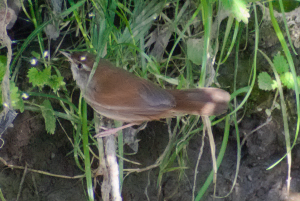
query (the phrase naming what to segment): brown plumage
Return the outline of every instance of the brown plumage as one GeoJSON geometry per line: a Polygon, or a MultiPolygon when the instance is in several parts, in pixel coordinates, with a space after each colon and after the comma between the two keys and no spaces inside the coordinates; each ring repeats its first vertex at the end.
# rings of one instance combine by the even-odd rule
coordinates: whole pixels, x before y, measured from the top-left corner
{"type": "Polygon", "coordinates": [[[99,113],[109,118],[126,122],[137,123],[188,114],[209,116],[216,115],[226,112],[230,98],[229,93],[223,90],[215,88],[206,88],[179,90],[167,90],[163,89],[149,81],[136,76],[123,69],[116,67],[105,59],[101,59],[95,72],[87,87],[87,84],[95,59],[94,55],[84,52],[69,54],[63,53],[68,58],[71,63],[71,69],[77,84],[81,90],[86,101],[92,107],[99,113]]]}

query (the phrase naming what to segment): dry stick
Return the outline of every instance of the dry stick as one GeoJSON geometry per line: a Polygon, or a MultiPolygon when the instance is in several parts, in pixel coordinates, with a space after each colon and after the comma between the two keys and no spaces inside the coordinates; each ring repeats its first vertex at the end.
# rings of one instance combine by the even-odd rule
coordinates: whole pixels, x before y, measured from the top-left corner
{"type": "Polygon", "coordinates": [[[262,128],[270,123],[272,119],[272,116],[269,116],[266,121],[266,122],[262,124],[253,130],[249,133],[245,135],[245,136],[241,143],[241,149],[242,147],[243,146],[250,135],[262,128]]]}
{"type": "Polygon", "coordinates": [[[37,186],[36,180],[34,174],[31,174],[33,184],[34,188],[34,191],[38,199],[36,200],[40,200],[40,199],[37,186]]]}
{"type": "Polygon", "coordinates": [[[105,158],[105,155],[103,139],[102,138],[98,138],[97,141],[98,141],[99,149],[99,153],[101,152],[101,154],[99,154],[99,157],[101,159],[99,162],[99,170],[101,171],[101,175],[103,175],[103,181],[101,186],[101,190],[102,196],[103,201],[107,201],[111,200],[108,198],[110,197],[109,195],[111,190],[111,186],[109,184],[109,175],[107,167],[107,162],[105,158]]]}
{"type": "MultiPolygon", "coordinates": [[[[110,201],[110,193],[111,191],[112,200],[115,201],[120,201],[122,200],[120,191],[119,172],[119,165],[118,167],[116,152],[115,139],[114,135],[112,135],[102,138],[97,138],[98,145],[99,149],[99,159],[100,159],[98,168],[99,174],[103,175],[103,182],[101,186],[102,198],[105,201],[110,201]]],[[[99,132],[100,124],[99,118],[96,119],[98,119],[95,123],[96,131],[99,132]]]]}
{"type": "Polygon", "coordinates": [[[215,200],[216,187],[217,173],[217,167],[215,151],[215,144],[211,128],[211,123],[208,117],[207,116],[203,116],[202,118],[203,122],[207,129],[207,134],[208,132],[209,139],[211,150],[212,159],[214,174],[213,179],[214,187],[214,191],[213,200],[215,200]]]}
{"type": "Polygon", "coordinates": [[[145,189],[144,194],[146,195],[147,201],[150,201],[150,199],[148,195],[148,187],[149,187],[151,183],[150,179],[150,175],[151,171],[148,171],[148,177],[147,181],[148,181],[146,186],[145,189]]]}
{"type": "Polygon", "coordinates": [[[115,201],[120,201],[122,200],[120,192],[120,187],[119,189],[120,184],[119,179],[119,171],[116,154],[115,138],[113,135],[109,135],[111,136],[105,137],[105,148],[107,165],[110,178],[110,184],[112,188],[112,200],[115,201]]]}
{"type": "MultiPolygon", "coordinates": [[[[109,184],[109,176],[107,168],[107,165],[105,157],[104,144],[103,139],[105,138],[97,138],[98,147],[99,157],[99,166],[97,170],[96,175],[103,175],[103,179],[101,187],[101,191],[102,199],[104,201],[109,201],[109,194],[111,190],[111,188],[109,184]]],[[[96,132],[99,133],[100,123],[99,114],[98,116],[96,112],[95,114],[95,124],[96,132]]]]}
{"type": "Polygon", "coordinates": [[[159,166],[160,166],[162,160],[166,154],[167,149],[165,149],[164,153],[157,159],[155,163],[151,165],[144,168],[127,169],[124,169],[124,171],[127,171],[126,177],[127,176],[130,174],[135,172],[138,173],[150,170],[155,168],[159,166]]]}
{"type": "MultiPolygon", "coordinates": [[[[82,175],[72,176],[74,177],[69,176],[54,174],[44,171],[31,169],[32,168],[27,168],[27,171],[33,172],[46,175],[49,176],[61,178],[68,179],[78,179],[86,177],[84,176],[86,175],[82,175]]],[[[1,157],[0,156],[0,161],[6,166],[12,169],[25,169],[25,167],[21,166],[10,165],[1,157]]]]}
{"type": "Polygon", "coordinates": [[[20,197],[22,191],[22,187],[24,183],[25,177],[27,173],[27,163],[26,163],[22,178],[19,186],[19,191],[18,192],[16,201],[18,201],[20,197]]]}
{"type": "Polygon", "coordinates": [[[118,158],[123,160],[124,161],[132,164],[141,166],[142,164],[138,162],[130,160],[121,156],[118,154],[117,155],[118,158]]]}
{"type": "Polygon", "coordinates": [[[194,201],[195,197],[196,180],[197,179],[198,169],[199,163],[201,159],[203,152],[204,144],[204,140],[206,132],[205,133],[206,129],[206,124],[204,124],[202,138],[202,142],[199,153],[195,168],[193,188],[192,195],[192,201],[194,201]]]}

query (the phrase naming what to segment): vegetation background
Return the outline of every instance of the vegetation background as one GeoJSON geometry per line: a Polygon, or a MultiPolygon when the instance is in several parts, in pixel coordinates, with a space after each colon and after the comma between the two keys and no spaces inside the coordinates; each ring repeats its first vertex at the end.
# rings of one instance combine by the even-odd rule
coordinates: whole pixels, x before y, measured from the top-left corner
{"type": "Polygon", "coordinates": [[[166,200],[297,200],[300,176],[299,168],[300,162],[298,139],[300,114],[299,99],[300,80],[299,75],[300,19],[299,1],[211,0],[144,0],[83,0],[79,1],[67,0],[0,0],[0,37],[2,45],[0,51],[0,79],[2,86],[1,140],[0,159],[0,200],[110,200],[114,195],[116,200],[166,200]],[[99,57],[105,57],[117,66],[166,88],[180,89],[213,86],[231,92],[231,103],[228,113],[217,117],[204,118],[189,116],[149,123],[146,128],[131,138],[118,134],[115,151],[117,156],[119,177],[114,179],[108,172],[110,165],[107,160],[107,139],[96,139],[92,137],[104,122],[86,105],[74,83],[68,63],[59,51],[90,51],[99,57]],[[8,128],[9,122],[13,122],[14,128],[8,128]],[[120,185],[113,186],[114,180],[120,185]]]}

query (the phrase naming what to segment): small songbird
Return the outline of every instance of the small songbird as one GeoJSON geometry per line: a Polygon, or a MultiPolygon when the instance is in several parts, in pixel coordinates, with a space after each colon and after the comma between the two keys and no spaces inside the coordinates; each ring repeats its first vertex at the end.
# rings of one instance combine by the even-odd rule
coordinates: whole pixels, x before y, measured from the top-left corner
{"type": "Polygon", "coordinates": [[[208,116],[221,114],[226,112],[230,98],[229,93],[221,89],[215,88],[201,88],[180,90],[172,89],[163,89],[149,81],[134,75],[121,68],[116,67],[111,63],[104,59],[100,59],[96,70],[90,81],[88,82],[96,57],[92,54],[85,52],[76,52],[71,54],[60,52],[70,60],[73,77],[81,91],[86,102],[98,113],[111,119],[118,120],[129,124],[121,127],[102,132],[95,137],[101,137],[116,133],[117,131],[133,125],[137,125],[147,121],[158,120],[164,118],[168,118],[187,114],[208,116]]]}

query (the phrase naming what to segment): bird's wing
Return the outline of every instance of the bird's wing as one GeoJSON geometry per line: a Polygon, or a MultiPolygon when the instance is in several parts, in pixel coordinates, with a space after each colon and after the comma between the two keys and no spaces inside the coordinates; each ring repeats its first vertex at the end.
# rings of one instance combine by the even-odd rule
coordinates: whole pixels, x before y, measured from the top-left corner
{"type": "Polygon", "coordinates": [[[111,65],[112,66],[103,66],[97,69],[94,75],[98,77],[95,82],[91,82],[86,93],[94,94],[92,95],[94,96],[88,95],[85,97],[91,97],[91,101],[106,109],[115,110],[121,112],[127,111],[133,113],[138,113],[142,115],[154,115],[174,107],[176,103],[174,97],[170,93],[163,89],[148,81],[133,75],[130,73],[120,68],[115,67],[111,65]]]}

